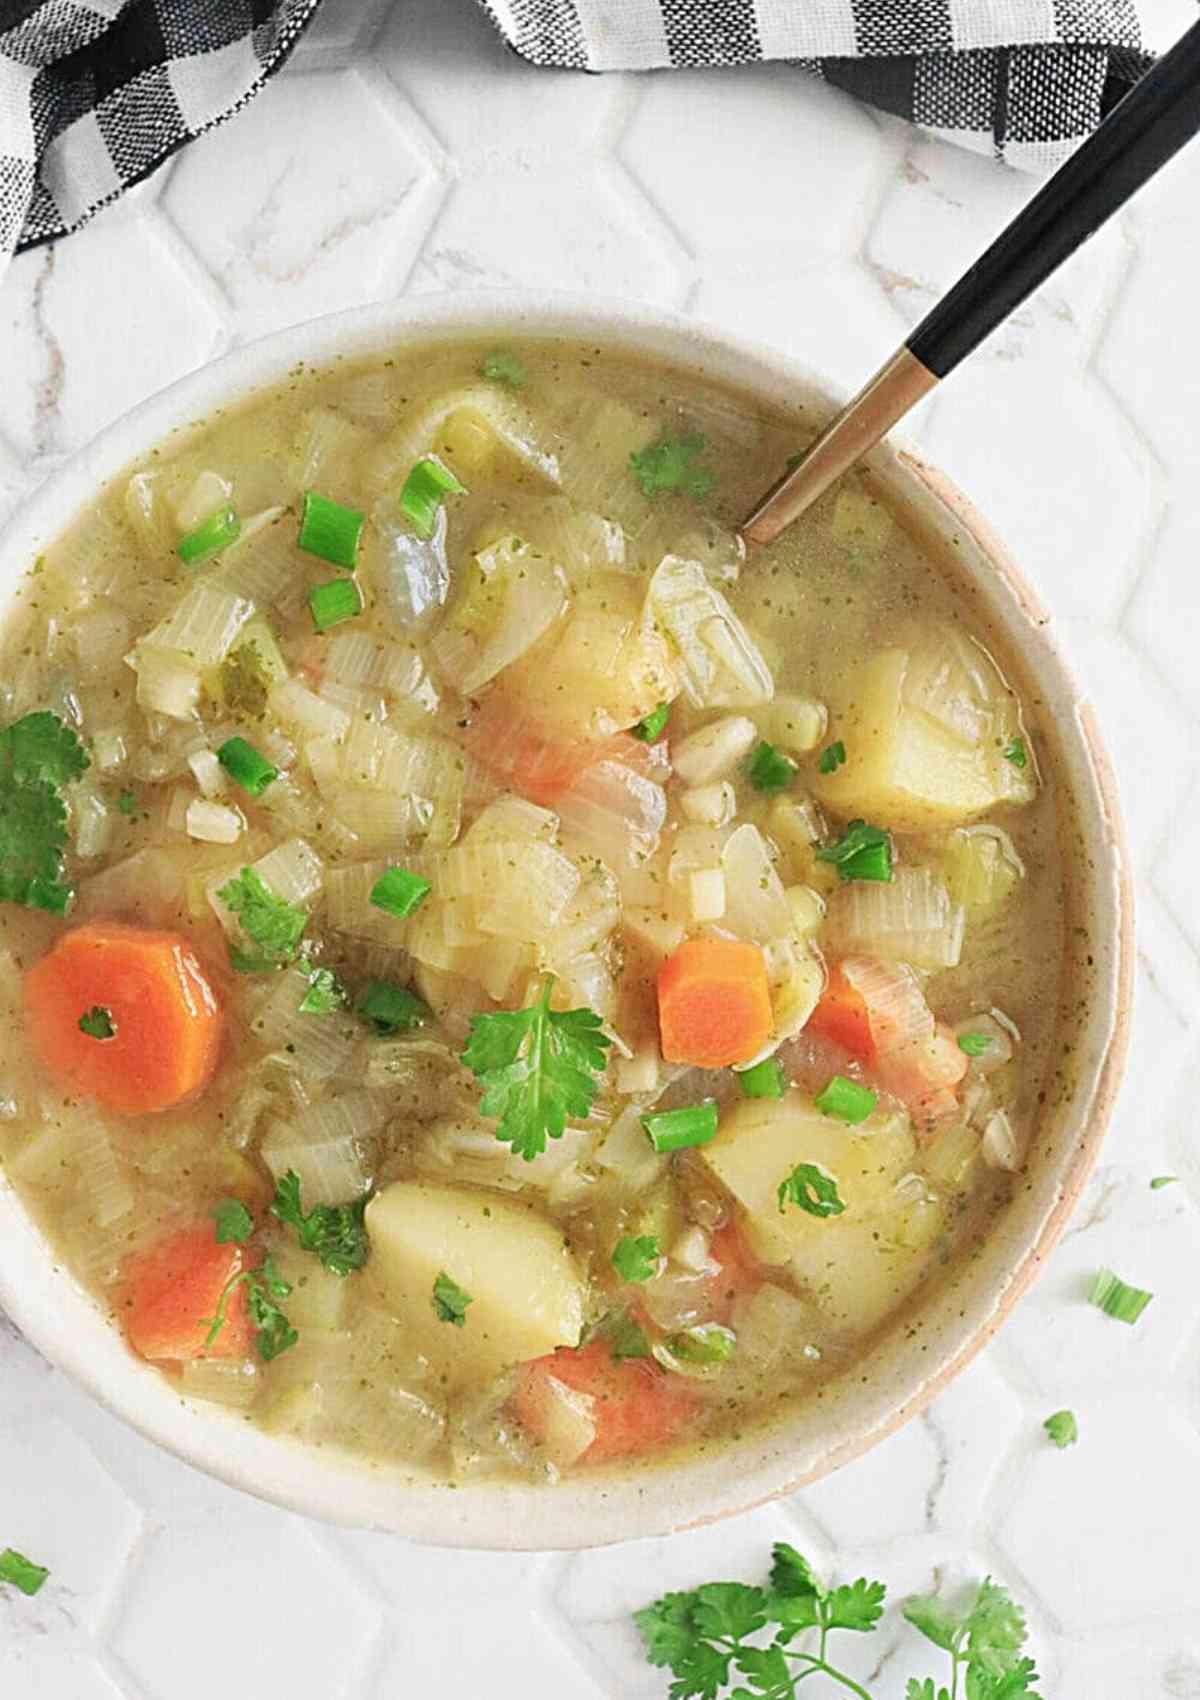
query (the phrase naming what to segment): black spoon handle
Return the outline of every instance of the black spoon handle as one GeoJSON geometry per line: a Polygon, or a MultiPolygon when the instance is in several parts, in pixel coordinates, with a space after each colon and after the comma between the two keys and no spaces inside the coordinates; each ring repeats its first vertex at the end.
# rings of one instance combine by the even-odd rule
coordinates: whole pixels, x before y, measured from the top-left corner
{"type": "Polygon", "coordinates": [[[799,462],[779,476],[742,525],[747,543],[768,544],[893,427],[923,395],[936,386],[1181,148],[1200,130],[1200,26],[1198,22],[1155,64],[924,319],[900,348],[826,429],[799,462]]]}
{"type": "Polygon", "coordinates": [[[1164,165],[1200,128],[1200,26],[1197,22],[1124,97],[1090,139],[1077,150],[906,339],[906,347],[936,378],[944,378],[1164,165]]]}

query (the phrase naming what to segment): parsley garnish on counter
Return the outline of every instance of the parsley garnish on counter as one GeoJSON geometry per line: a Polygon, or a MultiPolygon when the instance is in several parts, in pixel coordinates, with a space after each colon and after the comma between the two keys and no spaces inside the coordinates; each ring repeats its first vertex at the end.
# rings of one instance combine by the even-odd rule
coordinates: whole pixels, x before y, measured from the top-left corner
{"type": "Polygon", "coordinates": [[[29,713],[0,732],[0,900],[64,915],[73,895],[73,888],[62,881],[63,856],[67,840],[67,809],[60,790],[87,770],[91,763],[79,739],[68,725],[52,712],[29,713]]]}
{"type": "Polygon", "coordinates": [[[364,1215],[368,1199],[366,1195],[352,1203],[336,1205],[318,1204],[305,1214],[302,1206],[300,1177],[290,1168],[280,1179],[269,1211],[281,1222],[295,1230],[300,1247],[316,1256],[324,1268],[342,1277],[365,1266],[369,1252],[369,1245],[364,1224],[364,1215]]]}
{"type": "Polygon", "coordinates": [[[217,896],[238,919],[244,932],[258,950],[250,952],[230,946],[230,961],[237,971],[247,973],[271,972],[294,961],[307,921],[306,912],[276,896],[252,867],[246,867],[237,877],[219,888],[217,896]]]}
{"type": "Polygon", "coordinates": [[[549,1007],[555,977],[547,976],[540,998],[528,1008],[473,1016],[462,1060],[483,1083],[482,1114],[500,1119],[497,1137],[510,1144],[515,1152],[530,1161],[546,1149],[546,1141],[562,1136],[568,1115],[581,1120],[589,1114],[599,1085],[595,1077],[604,1071],[611,1039],[601,1031],[601,1017],[587,1008],[560,1012],[549,1007]]]}
{"type": "MultiPolygon", "coordinates": [[[[651,1664],[671,1670],[670,1700],[716,1700],[725,1691],[731,1700],[794,1700],[807,1677],[820,1674],[859,1700],[874,1700],[870,1690],[830,1661],[829,1639],[836,1632],[869,1633],[879,1626],[887,1590],[882,1582],[863,1579],[827,1589],[794,1546],[776,1543],[768,1585],[757,1588],[734,1582],[712,1582],[689,1592],[670,1593],[633,1615],[651,1664]],[[803,1649],[793,1644],[805,1632],[812,1632],[813,1643],[803,1649]],[[775,1630],[770,1644],[762,1645],[762,1630],[775,1630]]],[[[1027,1633],[1023,1613],[1001,1586],[989,1578],[979,1585],[967,1610],[955,1611],[934,1596],[908,1600],[903,1615],[921,1634],[951,1656],[950,1685],[938,1685],[933,1678],[909,1678],[905,1700],[948,1700],[965,1694],[971,1700],[1037,1700],[1035,1663],[1022,1652],[1027,1633]]]]}
{"type": "Polygon", "coordinates": [[[0,1552],[0,1584],[11,1585],[27,1596],[32,1597],[36,1595],[49,1577],[49,1570],[36,1564],[14,1549],[7,1548],[0,1552]]]}
{"type": "Polygon", "coordinates": [[[1078,1426],[1076,1418],[1072,1411],[1065,1409],[1054,1413],[1046,1419],[1042,1425],[1047,1435],[1056,1447],[1064,1449],[1076,1443],[1078,1436],[1078,1426]]]}

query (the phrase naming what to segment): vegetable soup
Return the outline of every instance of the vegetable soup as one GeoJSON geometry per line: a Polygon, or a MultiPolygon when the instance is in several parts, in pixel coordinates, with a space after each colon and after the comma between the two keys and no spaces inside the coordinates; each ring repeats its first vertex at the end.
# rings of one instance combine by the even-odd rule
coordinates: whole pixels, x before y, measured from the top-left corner
{"type": "Polygon", "coordinates": [[[178,1391],[280,1435],[454,1480],[489,1471],[546,1476],[709,1446],[818,1394],[988,1234],[1018,1180],[1057,1066],[1064,896],[1055,787],[1036,718],[963,588],[859,475],[846,480],[772,547],[746,556],[734,528],[770,470],[797,449],[796,422],[689,374],[583,344],[457,342],[309,371],[206,422],[114,481],[24,579],[0,656],[0,1160],[59,1257],[178,1391]]]}

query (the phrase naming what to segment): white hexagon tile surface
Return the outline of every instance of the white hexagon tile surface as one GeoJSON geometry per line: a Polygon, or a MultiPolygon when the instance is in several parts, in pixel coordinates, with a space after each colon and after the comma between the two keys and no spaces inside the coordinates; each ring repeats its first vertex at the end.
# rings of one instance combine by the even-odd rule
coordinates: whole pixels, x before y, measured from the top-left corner
{"type": "MultiPolygon", "coordinates": [[[[1200,1158],[1200,890],[1195,847],[1200,834],[1200,519],[1200,365],[1195,312],[1200,244],[1200,149],[1193,150],[913,419],[912,431],[1006,534],[1056,612],[1115,752],[1141,886],[1140,999],[1129,1075],[1104,1159],[1045,1278],[995,1343],[918,1423],[796,1500],[693,1535],[564,1558],[425,1553],[397,1540],[328,1530],[238,1496],[149,1447],[80,1395],[0,1323],[0,1537],[53,1563],[55,1580],[34,1602],[0,1589],[0,1696],[19,1700],[400,1700],[409,1694],[559,1700],[662,1696],[666,1683],[641,1660],[627,1614],[665,1587],[759,1573],[771,1539],[793,1538],[835,1573],[886,1575],[897,1594],[990,1569],[1027,1600],[1047,1700],[1196,1700],[1200,1695],[1200,1158]],[[1105,1262],[1157,1292],[1138,1329],[1118,1329],[1081,1301],[1087,1276],[1105,1262]],[[1082,1442],[1066,1454],[1048,1447],[1040,1420],[1062,1404],[1079,1410],[1082,1442]],[[1165,1171],[1181,1182],[1153,1193],[1148,1179],[1165,1171]]],[[[228,345],[317,313],[405,292],[520,284],[589,289],[677,305],[800,354],[845,388],[867,373],[1031,192],[1029,181],[909,132],[786,69],[599,80],[533,71],[505,52],[472,0],[328,0],[290,66],[236,122],[203,139],[70,243],[21,258],[0,287],[0,514],[110,418],[228,345]]],[[[858,1673],[896,1700],[909,1670],[927,1670],[906,1627],[892,1617],[858,1673]]],[[[1161,46],[1191,19],[1183,0],[1149,0],[1148,33],[1161,46]]]]}

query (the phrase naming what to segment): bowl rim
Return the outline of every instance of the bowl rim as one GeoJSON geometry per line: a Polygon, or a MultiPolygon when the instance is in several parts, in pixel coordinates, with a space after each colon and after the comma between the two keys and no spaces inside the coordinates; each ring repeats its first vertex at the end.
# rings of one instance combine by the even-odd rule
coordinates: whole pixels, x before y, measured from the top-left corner
{"type": "MultiPolygon", "coordinates": [[[[54,1259],[0,1168],[0,1303],[33,1345],[124,1422],[190,1464],[265,1500],[336,1523],[386,1530],[434,1545],[514,1550],[585,1547],[699,1526],[791,1493],[858,1455],[916,1415],[985,1345],[1034,1278],[1057,1240],[1091,1170],[1113,1106],[1128,1046],[1133,972],[1133,917],[1129,862],[1113,774],[1091,711],[1053,637],[1050,616],[992,529],[945,475],[894,438],[873,451],[868,464],[897,500],[943,536],[955,528],[968,576],[1007,631],[1054,704],[1059,757],[1089,838],[1088,926],[1097,918],[1095,991],[1076,1083],[1062,1110],[1062,1151],[1013,1250],[999,1258],[986,1237],[968,1323],[946,1320],[944,1340],[929,1359],[886,1342],[867,1359],[879,1365],[879,1387],[826,1408],[828,1434],[814,1436],[791,1420],[670,1465],[588,1472],[550,1488],[522,1483],[467,1482],[455,1488],[271,1437],[213,1407],[184,1401],[154,1369],[132,1356],[99,1306],[54,1259]]],[[[240,406],[300,364],[317,367],[414,343],[501,334],[596,339],[611,347],[660,358],[820,416],[840,404],[838,389],[789,355],[682,315],[640,303],[550,292],[490,291],[407,298],[317,318],[242,346],[179,380],[111,424],[53,475],[11,518],[0,541],[0,625],[23,569],[111,479],[136,459],[227,404],[240,406]]],[[[938,1293],[917,1314],[938,1320],[938,1293]]]]}

